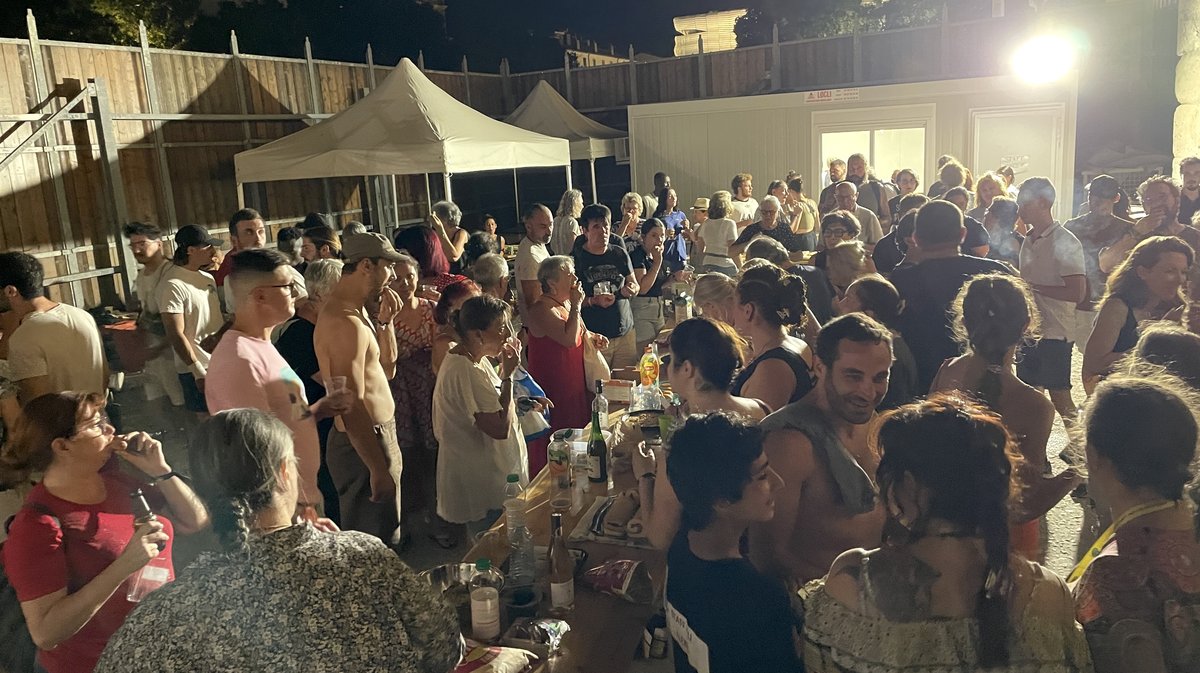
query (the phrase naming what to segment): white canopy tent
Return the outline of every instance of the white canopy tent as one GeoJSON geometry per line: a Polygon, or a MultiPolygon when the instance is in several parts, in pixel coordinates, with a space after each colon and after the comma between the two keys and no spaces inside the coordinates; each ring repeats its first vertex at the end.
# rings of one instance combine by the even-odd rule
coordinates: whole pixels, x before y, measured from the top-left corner
{"type": "Polygon", "coordinates": [[[592,201],[598,201],[594,159],[616,155],[617,141],[627,137],[627,133],[601,124],[581,114],[545,80],[540,80],[521,105],[504,120],[509,124],[545,135],[567,139],[570,143],[570,155],[572,160],[588,160],[591,172],[592,201]]]}
{"type": "Polygon", "coordinates": [[[569,143],[565,139],[546,136],[495,120],[458,101],[431,81],[406,57],[373,92],[347,109],[319,123],[255,149],[240,152],[234,156],[239,205],[244,206],[244,183],[336,177],[443,173],[446,198],[451,198],[450,177],[459,173],[522,168],[566,166],[566,185],[571,186],[569,143]]]}

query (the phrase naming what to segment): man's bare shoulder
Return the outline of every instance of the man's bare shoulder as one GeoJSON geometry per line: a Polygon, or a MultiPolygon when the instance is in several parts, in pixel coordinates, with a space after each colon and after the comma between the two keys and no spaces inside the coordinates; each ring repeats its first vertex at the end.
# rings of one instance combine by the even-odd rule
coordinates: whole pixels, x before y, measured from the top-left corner
{"type": "Polygon", "coordinates": [[[810,473],[814,467],[814,449],[811,439],[802,431],[791,429],[777,429],[769,432],[764,439],[763,447],[773,468],[782,474],[786,472],[793,475],[810,473]]]}
{"type": "Polygon", "coordinates": [[[348,305],[329,302],[322,309],[318,315],[314,336],[315,342],[321,342],[327,339],[339,341],[345,340],[356,341],[361,337],[368,336],[370,331],[360,309],[348,305]]]}

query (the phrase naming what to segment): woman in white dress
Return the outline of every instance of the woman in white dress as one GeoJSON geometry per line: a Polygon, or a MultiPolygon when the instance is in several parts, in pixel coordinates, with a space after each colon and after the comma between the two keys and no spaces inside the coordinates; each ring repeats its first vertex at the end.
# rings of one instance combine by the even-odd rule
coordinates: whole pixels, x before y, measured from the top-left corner
{"type": "Polygon", "coordinates": [[[502,508],[507,474],[519,474],[522,486],[528,483],[527,448],[519,425],[513,389],[513,375],[519,363],[519,344],[515,336],[509,333],[509,306],[489,294],[468,299],[449,319],[458,336],[458,343],[450,350],[438,371],[433,397],[433,424],[439,447],[437,467],[437,512],[447,522],[468,525],[468,533],[484,529],[498,517],[502,508]],[[499,373],[489,359],[499,360],[499,373]]]}

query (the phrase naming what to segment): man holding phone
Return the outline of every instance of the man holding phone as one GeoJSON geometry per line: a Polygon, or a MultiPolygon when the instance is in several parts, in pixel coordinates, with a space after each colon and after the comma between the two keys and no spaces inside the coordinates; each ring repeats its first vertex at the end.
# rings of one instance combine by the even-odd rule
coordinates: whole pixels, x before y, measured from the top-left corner
{"type": "Polygon", "coordinates": [[[610,344],[601,351],[612,368],[629,367],[634,365],[638,357],[632,310],[629,299],[638,295],[640,286],[634,275],[630,257],[624,248],[610,243],[611,211],[603,204],[591,204],[583,210],[580,218],[586,239],[585,244],[576,247],[572,254],[576,274],[583,286],[585,294],[581,314],[587,329],[608,338],[610,344]]]}

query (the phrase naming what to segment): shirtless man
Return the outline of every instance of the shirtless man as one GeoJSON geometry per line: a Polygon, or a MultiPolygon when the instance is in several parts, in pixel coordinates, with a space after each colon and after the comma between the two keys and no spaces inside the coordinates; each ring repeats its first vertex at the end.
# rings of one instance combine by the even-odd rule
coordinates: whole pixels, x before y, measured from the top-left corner
{"type": "Polygon", "coordinates": [[[861,313],[850,313],[825,324],[816,343],[816,388],[802,400],[785,406],[760,424],[768,432],[763,446],[769,461],[785,482],[776,495],[776,515],[772,520],[750,528],[750,558],[759,570],[796,585],[824,576],[835,558],[848,549],[879,544],[885,515],[877,501],[873,480],[880,458],[868,445],[869,423],[876,417],[875,409],[887,392],[889,372],[893,359],[889,329],[861,313]]]}
{"type": "Polygon", "coordinates": [[[400,480],[402,465],[394,420],[395,406],[388,382],[395,374],[397,346],[392,320],[399,303],[398,295],[387,286],[394,277],[393,264],[404,259],[383,235],[367,233],[345,237],[342,250],[346,260],[342,276],[319,314],[314,335],[314,346],[326,388],[334,377],[343,377],[355,400],[349,412],[338,415],[328,437],[326,463],[339,495],[342,528],[376,535],[387,544],[401,545],[400,514],[400,480]],[[370,317],[363,306],[379,301],[378,315],[370,317]]]}

